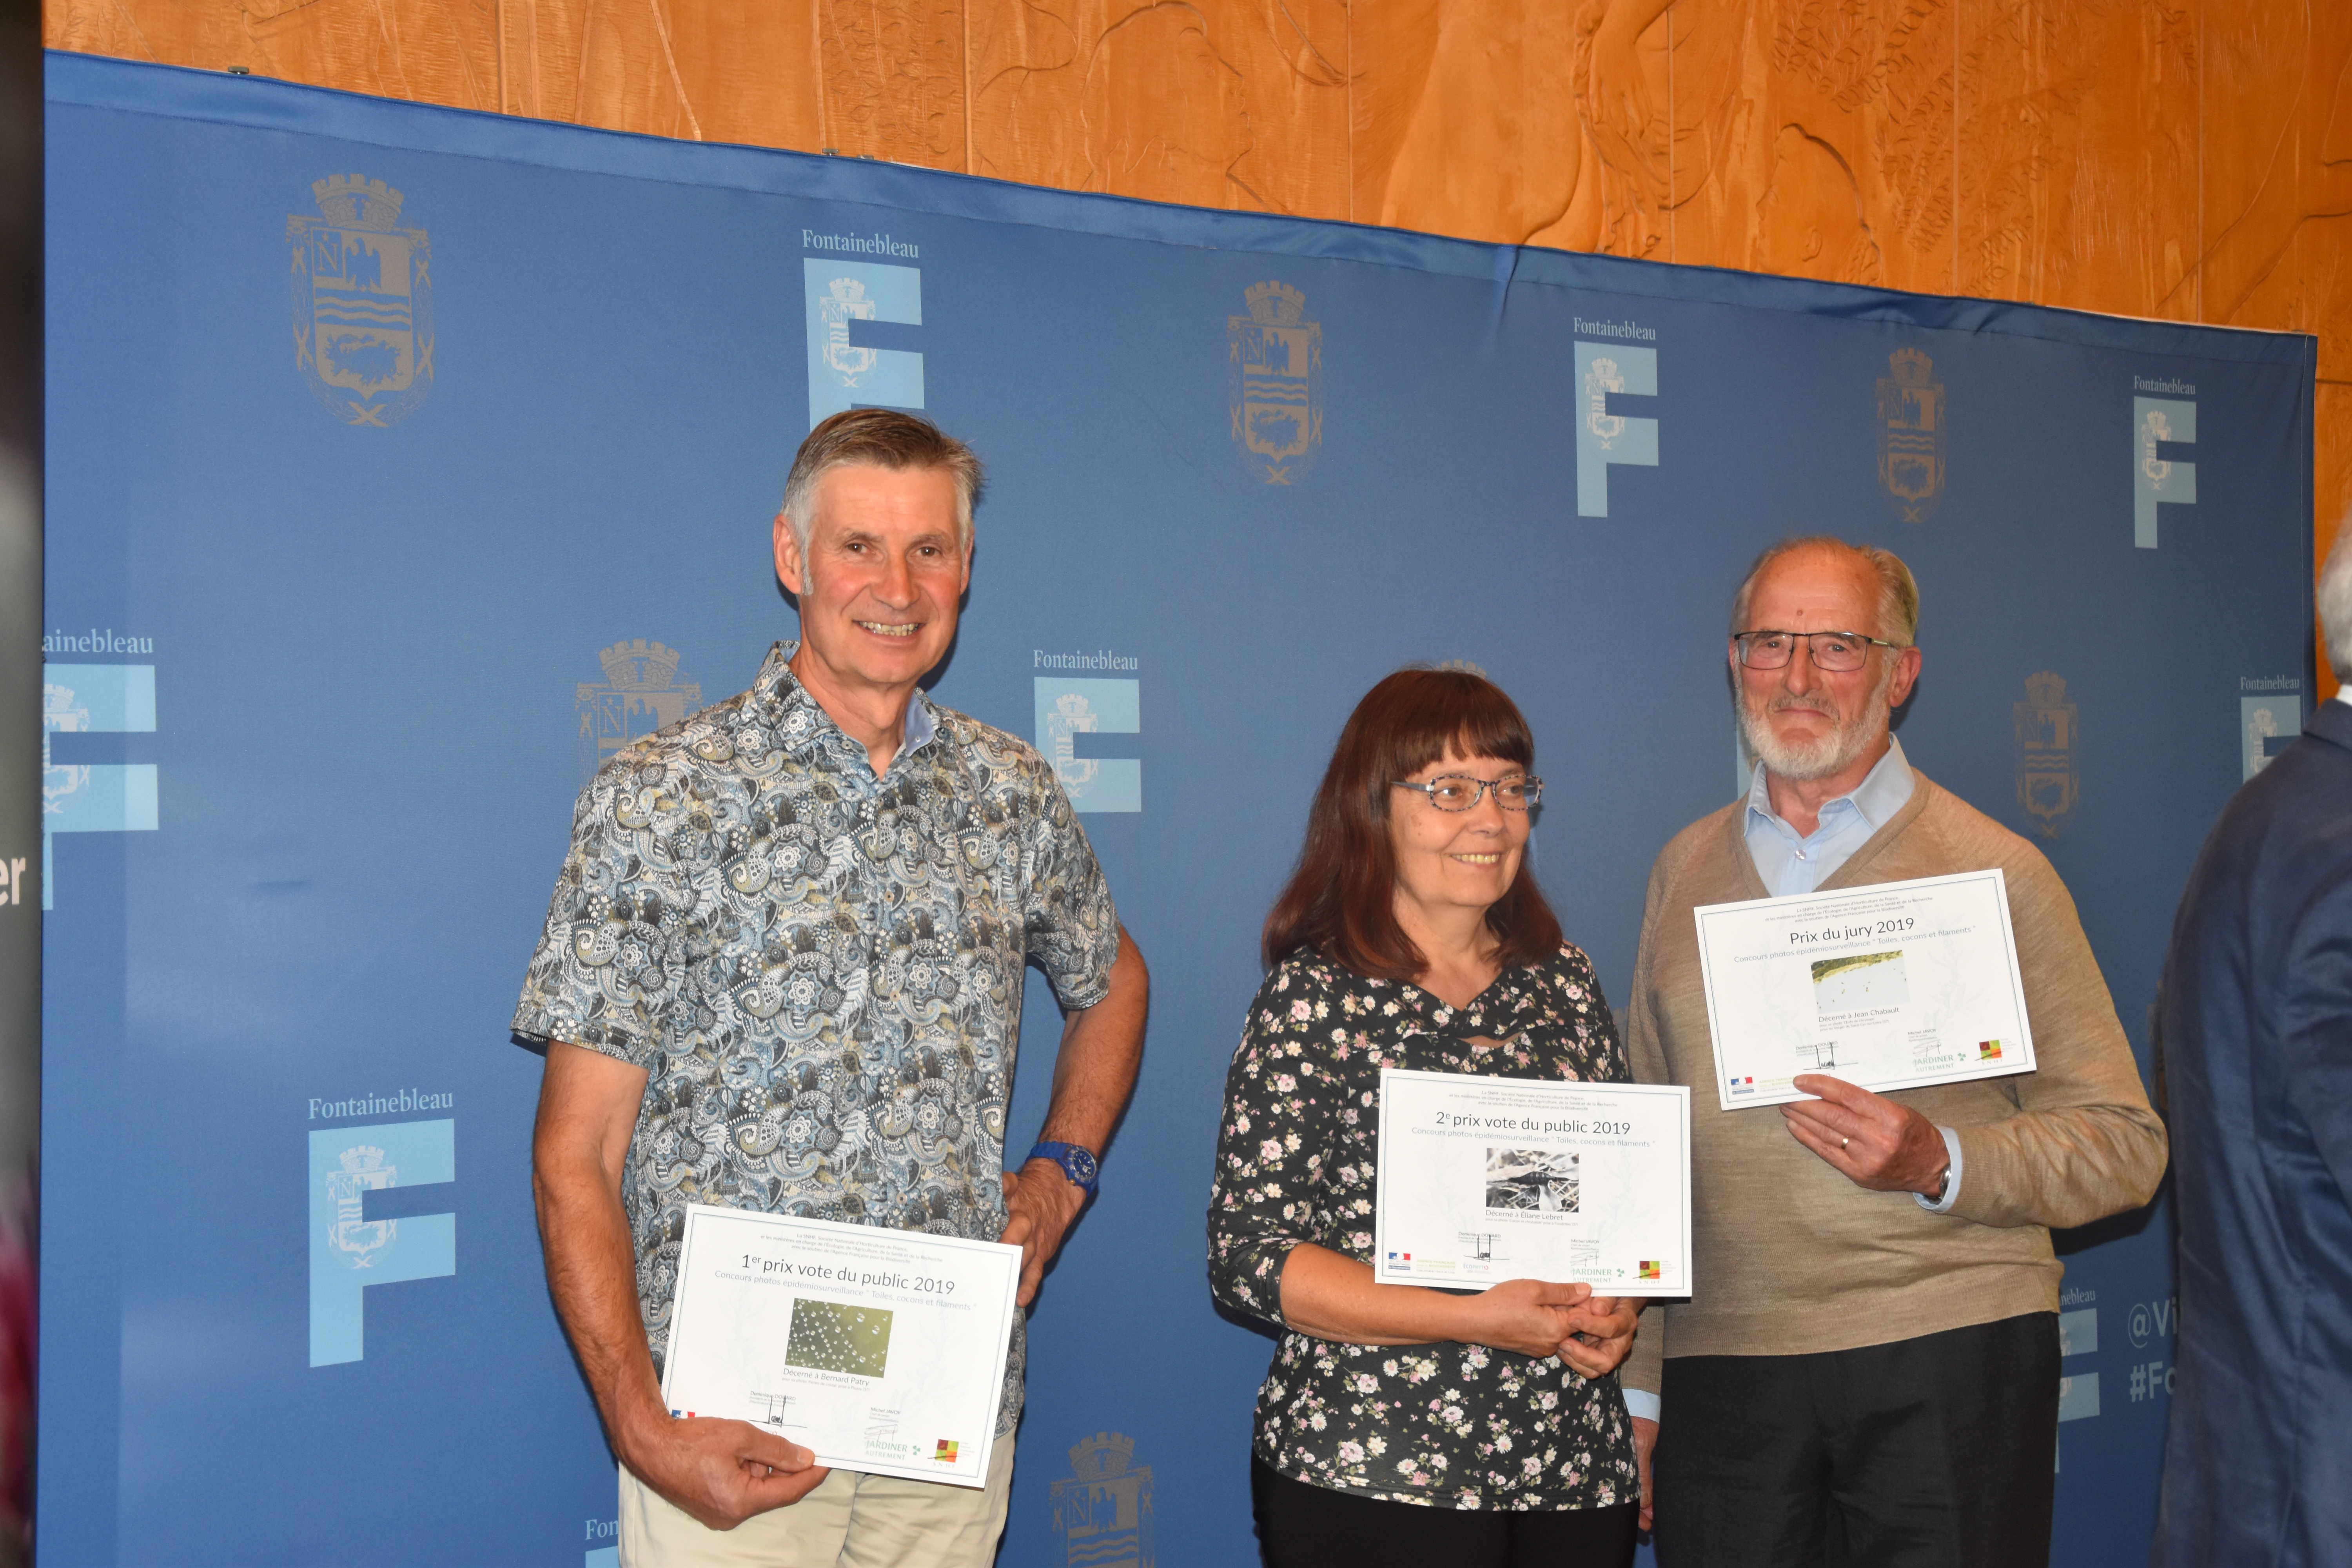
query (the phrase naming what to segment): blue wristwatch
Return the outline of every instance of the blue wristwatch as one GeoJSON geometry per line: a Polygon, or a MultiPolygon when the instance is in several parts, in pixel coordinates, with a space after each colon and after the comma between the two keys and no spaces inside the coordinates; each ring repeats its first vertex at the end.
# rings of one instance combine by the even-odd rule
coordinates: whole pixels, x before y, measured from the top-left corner
{"type": "Polygon", "coordinates": [[[1030,1152],[1028,1159],[1045,1159],[1059,1165],[1072,1184],[1081,1187],[1090,1197],[1098,1191],[1099,1166],[1095,1155],[1082,1146],[1062,1142],[1039,1142],[1030,1152]]]}

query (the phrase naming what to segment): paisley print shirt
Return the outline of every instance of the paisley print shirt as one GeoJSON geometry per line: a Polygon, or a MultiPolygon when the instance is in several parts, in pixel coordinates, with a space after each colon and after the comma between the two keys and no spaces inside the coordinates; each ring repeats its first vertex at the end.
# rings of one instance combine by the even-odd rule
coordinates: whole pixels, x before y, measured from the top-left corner
{"type": "Polygon", "coordinates": [[[1587,1081],[1629,1081],[1628,1062],[1587,957],[1570,946],[1550,960],[1506,971],[1467,1007],[1454,1010],[1412,984],[1368,979],[1316,956],[1295,955],[1273,970],[1254,999],[1228,1077],[1208,1224],[1212,1290],[1221,1303],[1286,1330],[1256,1402],[1255,1454],[1279,1473],[1312,1485],[1386,1500],[1458,1509],[1529,1510],[1607,1506],[1638,1497],[1630,1424],[1615,1374],[1587,1380],[1559,1361],[1465,1343],[1361,1348],[1290,1330],[1281,1316],[1280,1280],[1290,1248],[1305,1241],[1362,1262],[1371,1261],[1380,1071],[1383,1068],[1587,1081]],[[1500,1042],[1476,1048],[1472,1036],[1500,1042]]]}
{"type": "MultiPolygon", "coordinates": [[[[635,1246],[637,1295],[657,1370],[666,1349],[684,1205],[700,1203],[993,1240],[1007,1221],[1000,1180],[1008,1090],[1015,1065],[1025,960],[1039,963],[1065,1007],[1092,1006],[1107,994],[1119,929],[1103,874],[1051,766],[1024,742],[916,694],[904,744],[877,781],[863,747],[835,724],[786,667],[794,645],[778,645],[751,689],[616,754],[587,786],[512,1027],[525,1037],[566,1040],[646,1068],[649,1079],[625,1169],[623,1195],[635,1246]]],[[[1009,1431],[1020,1410],[1024,1343],[1017,1317],[999,1431],[1009,1431]]]]}

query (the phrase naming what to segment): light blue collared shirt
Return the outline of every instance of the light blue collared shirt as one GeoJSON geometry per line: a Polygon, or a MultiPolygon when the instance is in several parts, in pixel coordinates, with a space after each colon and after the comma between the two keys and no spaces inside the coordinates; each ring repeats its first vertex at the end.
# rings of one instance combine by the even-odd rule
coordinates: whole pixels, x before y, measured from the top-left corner
{"type": "Polygon", "coordinates": [[[1908,802],[1915,790],[1915,779],[1898,739],[1890,734],[1888,750],[1856,788],[1822,805],[1813,834],[1802,837],[1771,809],[1764,763],[1755,764],[1743,822],[1745,841],[1765,888],[1772,897],[1812,893],[1908,802]]]}
{"type": "Polygon", "coordinates": [[[934,738],[937,733],[937,725],[927,694],[919,689],[910,697],[903,725],[901,752],[910,753],[918,750],[934,738]]]}

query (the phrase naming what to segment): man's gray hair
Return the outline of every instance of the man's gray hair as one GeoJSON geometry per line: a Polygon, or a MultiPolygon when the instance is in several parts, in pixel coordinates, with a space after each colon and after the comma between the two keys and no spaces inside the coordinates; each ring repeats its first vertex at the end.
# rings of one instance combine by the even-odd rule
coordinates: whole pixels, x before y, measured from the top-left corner
{"type": "Polygon", "coordinates": [[[2340,683],[2352,686],[2352,512],[2348,512],[2341,523],[2317,580],[2315,595],[2315,609],[2326,639],[2330,666],[2340,683]]]}
{"type": "Polygon", "coordinates": [[[824,474],[842,466],[868,466],[893,471],[936,469],[949,472],[956,486],[959,543],[968,555],[973,542],[973,510],[984,483],[983,465],[971,448],[919,416],[890,409],[857,408],[833,415],[814,428],[801,445],[787,479],[781,509],[792,527],[804,563],[808,559],[817,486],[824,474]]]}
{"type": "Polygon", "coordinates": [[[1730,630],[1734,635],[1754,628],[1745,625],[1753,587],[1769,567],[1788,555],[1806,551],[1842,552],[1864,561],[1878,577],[1881,586],[1875,636],[1906,648],[1916,642],[1919,616],[1919,595],[1915,578],[1906,564],[1893,552],[1874,546],[1856,545],[1826,534],[1789,537],[1763,551],[1752,563],[1736,593],[1731,613],[1730,630]]]}

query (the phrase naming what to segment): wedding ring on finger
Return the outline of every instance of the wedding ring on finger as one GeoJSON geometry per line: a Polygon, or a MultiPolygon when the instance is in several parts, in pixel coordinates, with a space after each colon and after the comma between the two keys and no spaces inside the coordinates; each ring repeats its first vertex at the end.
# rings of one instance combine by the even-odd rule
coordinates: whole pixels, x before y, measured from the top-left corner
{"type": "Polygon", "coordinates": [[[1840,1142],[1840,1146],[1842,1151],[1849,1147],[1851,1141],[1850,1137],[1846,1136],[1842,1136],[1840,1142]]]}

